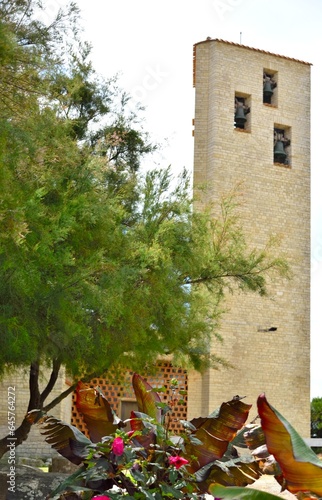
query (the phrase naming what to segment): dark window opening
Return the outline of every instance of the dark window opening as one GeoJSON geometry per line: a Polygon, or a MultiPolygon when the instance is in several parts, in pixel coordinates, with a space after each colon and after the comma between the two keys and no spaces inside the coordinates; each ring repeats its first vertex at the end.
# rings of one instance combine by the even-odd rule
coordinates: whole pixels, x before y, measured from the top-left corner
{"type": "MultiPolygon", "coordinates": [[[[131,418],[131,412],[134,411],[138,412],[138,405],[136,400],[131,398],[127,399],[122,398],[120,402],[120,417],[123,422],[131,418]]],[[[131,427],[129,422],[127,422],[126,427],[123,429],[126,431],[130,431],[131,427]]]]}
{"type": "Polygon", "coordinates": [[[276,75],[277,74],[269,73],[264,70],[263,77],[263,103],[268,104],[276,105],[276,94],[274,90],[277,86],[276,75]]]}
{"type": "Polygon", "coordinates": [[[250,112],[250,107],[248,103],[249,99],[250,98],[246,97],[235,95],[235,103],[234,124],[235,128],[245,130],[245,129],[249,130],[250,128],[250,121],[248,117],[247,116],[250,112]]]}
{"type": "Polygon", "coordinates": [[[274,128],[274,163],[288,165],[290,164],[289,155],[289,151],[288,149],[291,143],[289,136],[289,129],[286,133],[285,129],[278,128],[274,128]]]}

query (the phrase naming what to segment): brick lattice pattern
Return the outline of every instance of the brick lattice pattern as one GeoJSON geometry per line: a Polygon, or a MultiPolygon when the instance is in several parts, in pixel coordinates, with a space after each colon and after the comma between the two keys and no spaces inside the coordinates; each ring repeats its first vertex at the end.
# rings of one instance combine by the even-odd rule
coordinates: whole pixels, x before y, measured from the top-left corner
{"type": "MultiPolygon", "coordinates": [[[[120,407],[123,401],[131,401],[136,399],[131,385],[132,371],[128,371],[124,376],[122,382],[116,383],[103,378],[93,379],[88,386],[93,387],[99,386],[104,393],[116,414],[121,417],[120,407]]],[[[153,387],[165,387],[167,391],[160,393],[162,402],[169,402],[171,397],[170,382],[172,378],[176,378],[179,383],[179,389],[188,391],[188,382],[187,371],[181,368],[175,367],[170,363],[164,362],[158,366],[158,370],[154,375],[145,377],[149,384],[153,387]]],[[[175,433],[179,433],[182,428],[180,420],[187,420],[187,396],[182,396],[184,403],[173,407],[170,425],[170,429],[175,433]]],[[[88,432],[81,413],[76,409],[76,396],[74,392],[73,396],[71,424],[75,426],[88,437],[88,432]]]]}

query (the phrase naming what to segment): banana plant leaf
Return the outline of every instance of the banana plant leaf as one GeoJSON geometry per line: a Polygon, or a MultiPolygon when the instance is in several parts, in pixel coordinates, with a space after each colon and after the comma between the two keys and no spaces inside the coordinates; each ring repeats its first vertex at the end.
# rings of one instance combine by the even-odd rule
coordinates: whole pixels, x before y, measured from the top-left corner
{"type": "Polygon", "coordinates": [[[214,500],[224,500],[228,499],[233,500],[240,500],[244,499],[251,500],[280,500],[280,497],[274,495],[266,492],[248,488],[232,487],[227,487],[216,485],[211,485],[209,489],[212,496],[214,496],[214,500]]]}
{"type": "Polygon", "coordinates": [[[74,464],[77,465],[81,464],[88,454],[89,448],[93,443],[80,431],[75,427],[69,424],[67,424],[56,418],[51,416],[44,416],[37,422],[41,427],[41,434],[45,436],[46,442],[60,454],[74,464]]]}
{"type": "Polygon", "coordinates": [[[226,462],[217,461],[210,474],[209,479],[214,479],[222,485],[229,486],[245,486],[253,483],[262,476],[259,464],[250,457],[245,456],[232,459],[226,462]],[[219,481],[219,472],[221,472],[221,478],[219,481]]]}
{"type": "MultiPolygon", "coordinates": [[[[256,424],[250,424],[246,426],[245,426],[244,430],[243,437],[245,443],[245,447],[246,447],[251,450],[255,450],[261,446],[266,444],[265,435],[261,426],[256,424]]],[[[235,445],[238,446],[238,444],[235,445]]]]}
{"type": "Polygon", "coordinates": [[[82,413],[84,421],[87,427],[91,440],[95,443],[100,441],[105,436],[113,434],[116,430],[124,425],[122,421],[117,417],[113,411],[111,406],[103,393],[99,387],[91,388],[80,382],[79,382],[76,389],[76,406],[79,412],[82,413]]]}
{"type": "Polygon", "coordinates": [[[284,478],[284,483],[287,489],[294,494],[298,492],[310,492],[322,497],[322,463],[311,449],[307,446],[303,440],[287,420],[274,408],[268,402],[264,393],[258,397],[257,403],[259,415],[261,419],[261,423],[266,439],[267,449],[275,458],[279,464],[284,478]]]}
{"type": "Polygon", "coordinates": [[[251,405],[246,404],[239,400],[234,399],[222,404],[217,417],[202,417],[191,420],[190,424],[197,429],[191,433],[192,440],[186,443],[185,459],[193,456],[197,458],[189,466],[190,472],[195,472],[202,467],[221,458],[225,453],[229,444],[235,437],[237,433],[243,426],[247,420],[251,405]],[[199,439],[199,444],[195,442],[199,439]]]}
{"type": "Polygon", "coordinates": [[[131,411],[131,415],[130,424],[132,431],[139,431],[143,433],[140,435],[136,435],[132,440],[134,444],[142,447],[147,450],[149,449],[151,445],[156,443],[156,427],[153,423],[149,421],[150,417],[146,414],[141,412],[131,411]]]}
{"type": "Polygon", "coordinates": [[[158,403],[161,403],[161,399],[157,392],[153,390],[152,386],[145,381],[141,376],[134,372],[132,379],[132,384],[135,394],[137,401],[138,407],[138,411],[146,414],[153,418],[158,422],[161,422],[161,410],[157,406],[158,403]]]}
{"type": "Polygon", "coordinates": [[[227,461],[218,460],[198,470],[195,474],[196,480],[202,493],[209,493],[210,486],[214,483],[224,486],[246,486],[253,483],[262,476],[262,472],[259,463],[250,456],[244,455],[243,456],[231,459],[227,461]]]}

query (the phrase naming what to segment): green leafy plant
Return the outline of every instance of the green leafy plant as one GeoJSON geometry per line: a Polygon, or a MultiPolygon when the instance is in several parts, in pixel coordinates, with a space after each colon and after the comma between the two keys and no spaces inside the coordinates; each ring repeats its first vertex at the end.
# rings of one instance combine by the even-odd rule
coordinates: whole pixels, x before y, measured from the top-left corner
{"type": "Polygon", "coordinates": [[[80,468],[56,489],[50,499],[64,499],[67,491],[86,499],[118,499],[124,496],[139,500],[169,498],[181,499],[198,498],[207,493],[211,494],[217,499],[237,499],[241,498],[269,500],[279,497],[245,487],[253,483],[264,474],[272,474],[283,489],[287,489],[301,499],[318,499],[322,493],[322,464],[287,421],[268,402],[264,394],[259,397],[257,403],[261,426],[254,423],[246,424],[251,405],[245,404],[238,396],[225,403],[208,417],[201,417],[188,421],[180,421],[184,430],[179,434],[171,434],[169,425],[173,406],[180,400],[180,391],[176,379],[171,380],[171,399],[166,403],[162,402],[158,393],[159,389],[153,389],[144,378],[135,373],[132,382],[137,401],[138,411],[132,411],[129,421],[122,421],[116,416],[102,391],[79,384],[77,388],[77,407],[82,413],[89,432],[90,439],[74,427],[34,410],[28,417],[34,422],[38,421],[47,442],[61,454],[80,468]],[[124,428],[128,422],[132,430],[127,432],[124,428]],[[248,453],[239,453],[239,448],[248,449],[248,453]]]}
{"type": "Polygon", "coordinates": [[[322,437],[322,398],[320,397],[316,397],[312,399],[311,404],[311,437],[315,437],[318,438],[322,437]]]}
{"type": "Polygon", "coordinates": [[[77,388],[77,407],[82,413],[89,432],[90,440],[73,426],[66,424],[51,416],[43,415],[38,411],[29,413],[31,420],[40,422],[46,441],[62,455],[76,465],[81,465],[78,471],[74,474],[53,493],[52,498],[58,498],[65,491],[81,491],[84,498],[92,498],[99,494],[105,494],[112,499],[126,495],[137,498],[194,498],[208,491],[215,470],[218,476],[232,476],[234,484],[246,485],[252,482],[261,475],[257,462],[251,458],[238,457],[231,443],[245,424],[251,407],[237,398],[222,404],[220,408],[207,418],[200,418],[181,422],[184,430],[180,435],[173,435],[170,431],[170,424],[173,405],[178,404],[183,395],[175,378],[171,382],[171,400],[163,404],[158,393],[139,374],[134,374],[132,380],[133,388],[137,399],[138,411],[132,413],[129,422],[132,430],[126,433],[124,426],[128,423],[117,418],[102,391],[79,384],[77,388]],[[225,467],[219,464],[221,459],[226,461],[225,467]]]}

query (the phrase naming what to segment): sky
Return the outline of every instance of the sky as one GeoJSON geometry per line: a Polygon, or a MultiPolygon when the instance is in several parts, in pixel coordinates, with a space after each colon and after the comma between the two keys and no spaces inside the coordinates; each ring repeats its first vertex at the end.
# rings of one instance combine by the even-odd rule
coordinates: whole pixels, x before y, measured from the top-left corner
{"type": "MultiPolygon", "coordinates": [[[[322,306],[321,302],[322,290],[322,198],[320,194],[322,182],[320,123],[322,115],[322,99],[320,95],[322,75],[322,0],[162,0],[75,0],[80,8],[85,39],[92,44],[92,61],[97,72],[108,78],[118,73],[120,86],[132,96],[132,100],[145,106],[144,117],[144,128],[149,131],[151,138],[162,145],[160,152],[152,161],[161,167],[171,166],[174,173],[179,172],[185,167],[192,172],[193,156],[192,119],[194,115],[194,91],[192,84],[193,45],[209,37],[222,39],[312,63],[311,82],[311,245],[311,397],[322,397],[322,306]]],[[[45,0],[48,14],[65,4],[66,0],[45,0]]]]}

